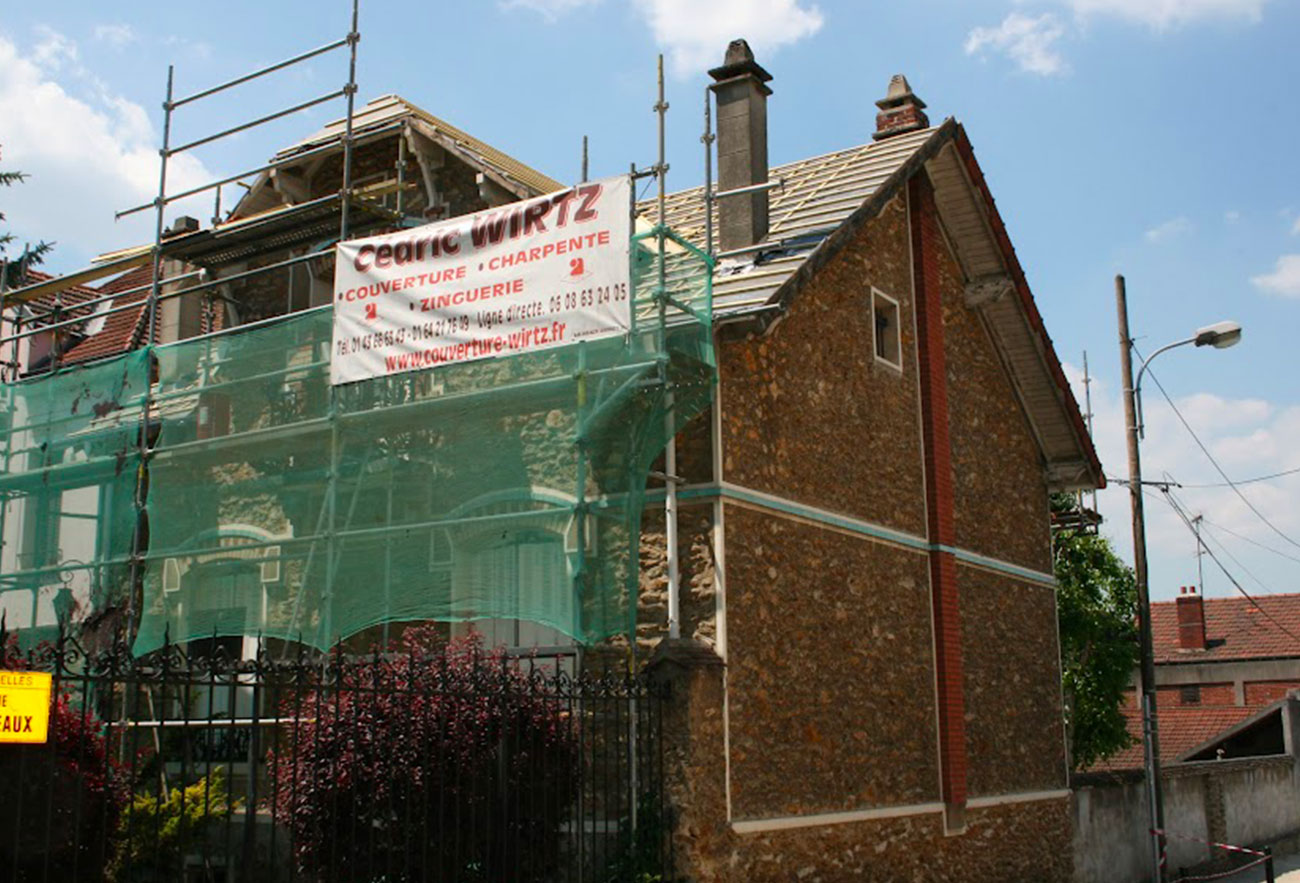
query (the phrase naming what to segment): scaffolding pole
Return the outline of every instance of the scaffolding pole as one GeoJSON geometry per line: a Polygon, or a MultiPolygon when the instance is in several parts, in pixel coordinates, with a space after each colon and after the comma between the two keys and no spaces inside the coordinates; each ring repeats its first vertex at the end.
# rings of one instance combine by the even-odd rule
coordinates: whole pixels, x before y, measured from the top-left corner
{"type": "MultiPolygon", "coordinates": [[[[340,236],[345,239],[348,232],[356,82],[359,0],[352,0],[351,28],[345,37],[177,100],[174,95],[174,65],[168,65],[162,144],[159,152],[160,162],[158,194],[152,205],[155,212],[155,234],[151,254],[151,278],[144,316],[143,343],[151,348],[156,344],[158,312],[161,301],[228,283],[233,279],[261,274],[312,258],[310,254],[230,277],[180,289],[165,297],[161,294],[165,213],[168,203],[215,187],[219,206],[220,188],[249,174],[225,178],[169,197],[167,191],[168,160],[172,156],[345,96],[347,107],[343,143],[344,157],[340,209],[340,236]],[[172,115],[177,108],[319,56],[346,45],[350,48],[348,79],[344,88],[177,146],[171,147],[172,115]]],[[[135,495],[136,521],[132,543],[130,585],[126,607],[128,629],[135,629],[137,589],[143,591],[144,563],[147,553],[144,542],[144,527],[147,518],[148,464],[150,453],[150,416],[153,397],[152,365],[149,366],[150,378],[143,393],[138,443],[139,460],[135,495]]],[[[55,299],[55,328],[68,323],[58,322],[59,301],[55,299]]],[[[265,172],[282,165],[274,160],[259,170],[265,172]]],[[[147,208],[141,206],[118,213],[118,217],[147,208]]],[[[332,541],[334,526],[332,516],[328,534],[332,541]]],[[[331,387],[331,414],[335,406],[334,391],[331,387]]],[[[133,344],[142,336],[138,328],[133,344]]]]}
{"type": "MultiPolygon", "coordinates": [[[[13,422],[13,401],[8,395],[2,398],[8,415],[3,424],[5,433],[4,474],[10,474],[10,455],[14,429],[13,422]]],[[[6,542],[6,525],[9,502],[8,494],[0,498],[0,573],[5,573],[4,558],[6,542]]],[[[7,288],[8,257],[0,258],[0,334],[4,326],[5,295],[7,288]]],[[[4,345],[0,342],[0,381],[9,381],[9,367],[2,363],[4,345]]],[[[21,305],[15,312],[15,322],[21,310],[21,305]]],[[[15,354],[18,347],[15,341],[15,354]]],[[[16,364],[14,370],[16,379],[16,364]]]]}
{"type": "Polygon", "coordinates": [[[348,238],[352,180],[353,126],[355,96],[357,89],[356,80],[357,47],[360,37],[358,29],[359,11],[359,0],[353,0],[352,7],[351,27],[346,39],[349,46],[349,75],[347,84],[342,91],[346,98],[347,109],[343,145],[344,149],[340,230],[340,241],[344,241],[348,238]]]}
{"type": "Polygon", "coordinates": [[[703,191],[705,206],[705,251],[710,261],[715,257],[714,252],[712,177],[712,146],[716,139],[712,129],[712,104],[711,89],[707,86],[704,91],[704,131],[700,139],[704,147],[704,161],[705,179],[703,191]]]}
{"type": "MultiPolygon", "coordinates": [[[[665,474],[666,494],[665,501],[668,634],[671,639],[680,638],[680,593],[679,589],[677,467],[675,436],[675,419],[672,394],[669,390],[664,420],[667,439],[665,451],[665,474]]],[[[659,354],[667,352],[666,330],[668,297],[666,287],[666,113],[669,107],[665,99],[663,55],[658,56],[658,99],[654,107],[658,120],[658,158],[656,166],[657,194],[657,280],[656,293],[659,311],[659,354]]],[[[661,361],[660,374],[667,390],[669,382],[666,362],[661,361]]]]}

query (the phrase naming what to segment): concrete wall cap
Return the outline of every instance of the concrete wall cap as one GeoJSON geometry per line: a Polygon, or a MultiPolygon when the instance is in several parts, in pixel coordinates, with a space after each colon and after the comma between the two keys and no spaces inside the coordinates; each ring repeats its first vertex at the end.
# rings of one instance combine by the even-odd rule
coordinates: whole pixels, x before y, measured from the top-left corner
{"type": "Polygon", "coordinates": [[[720,667],[726,665],[712,645],[700,640],[691,638],[665,638],[659,642],[647,664],[648,669],[654,671],[670,664],[686,669],[700,667],[720,667]]]}

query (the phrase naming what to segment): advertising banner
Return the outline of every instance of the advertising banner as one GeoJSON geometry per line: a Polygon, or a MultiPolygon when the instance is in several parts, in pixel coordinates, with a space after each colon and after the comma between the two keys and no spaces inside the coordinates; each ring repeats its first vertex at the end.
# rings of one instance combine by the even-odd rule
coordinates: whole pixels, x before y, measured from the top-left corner
{"type": "Polygon", "coordinates": [[[564,191],[408,230],[341,243],[336,250],[331,383],[340,384],[401,372],[544,349],[590,338],[627,333],[631,314],[629,275],[630,181],[621,177],[577,185],[564,191]]]}

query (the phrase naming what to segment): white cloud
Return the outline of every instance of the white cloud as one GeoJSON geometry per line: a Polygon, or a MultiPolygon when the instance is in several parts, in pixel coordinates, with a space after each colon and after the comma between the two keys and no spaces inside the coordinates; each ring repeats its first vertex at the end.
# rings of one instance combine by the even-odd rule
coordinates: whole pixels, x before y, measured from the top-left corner
{"type": "Polygon", "coordinates": [[[1016,63],[1021,70],[1041,75],[1051,75],[1064,72],[1066,65],[1054,46],[1066,31],[1055,15],[1047,14],[1031,17],[1018,13],[1010,13],[997,27],[976,27],[969,33],[965,46],[966,54],[978,54],[988,49],[1003,53],[1016,63]]]}
{"type": "Polygon", "coordinates": [[[805,5],[799,0],[718,0],[702,3],[697,0],[634,0],[634,4],[649,22],[657,42],[667,50],[673,73],[679,77],[697,76],[707,69],[721,64],[730,40],[742,37],[748,41],[760,63],[766,62],[769,55],[781,47],[816,34],[824,24],[824,16],[816,6],[805,5]]]}
{"type": "Polygon", "coordinates": [[[1295,297],[1300,298],[1300,254],[1288,254],[1278,258],[1273,272],[1252,277],[1251,281],[1255,286],[1271,293],[1287,297],[1295,297]]]}
{"type": "Polygon", "coordinates": [[[115,48],[120,49],[138,40],[138,36],[131,26],[124,24],[104,24],[95,26],[93,32],[94,38],[99,41],[107,43],[115,48]]]}
{"type": "Polygon", "coordinates": [[[1144,238],[1150,243],[1160,243],[1174,239],[1191,232],[1192,225],[1189,219],[1184,216],[1180,216],[1164,222],[1144,232],[1144,238]]]}
{"type": "Polygon", "coordinates": [[[1160,29],[1205,20],[1233,20],[1258,21],[1268,0],[1066,0],[1077,15],[1084,18],[1095,16],[1110,16],[1160,29]]]}
{"type": "Polygon", "coordinates": [[[1241,213],[1237,210],[1229,210],[1224,213],[1224,222],[1230,224],[1236,224],[1240,222],[1241,218],[1241,213]]]}
{"type": "Polygon", "coordinates": [[[1077,36],[1091,19],[1110,18],[1160,31],[1204,21],[1232,21],[1259,22],[1268,0],[1057,0],[1073,13],[1074,23],[1069,29],[1049,13],[1033,17],[1017,12],[1010,13],[997,27],[976,27],[969,33],[965,46],[968,55],[991,49],[1000,51],[1016,62],[1023,71],[1044,75],[1063,73],[1068,67],[1054,45],[1068,32],[1077,36]]]}
{"type": "MultiPolygon", "coordinates": [[[[57,242],[56,256],[72,251],[78,260],[101,251],[152,239],[152,219],[142,214],[113,226],[113,211],[152,200],[157,187],[159,137],[143,107],[112,92],[77,64],[77,45],[56,31],[41,29],[37,43],[26,53],[0,33],[0,119],[6,122],[0,133],[6,167],[29,173],[27,182],[5,193],[7,224],[18,240],[57,242]]],[[[169,167],[169,184],[180,190],[215,178],[192,155],[175,156],[169,167]]],[[[175,204],[173,212],[203,215],[203,208],[175,204]]]]}
{"type": "Polygon", "coordinates": [[[525,9],[530,10],[544,17],[548,22],[555,22],[559,17],[584,7],[595,5],[602,0],[502,0],[501,7],[505,9],[525,9]]]}
{"type": "MultiPolygon", "coordinates": [[[[1300,467],[1300,449],[1291,441],[1300,430],[1300,404],[1271,402],[1249,398],[1234,399],[1207,393],[1175,397],[1178,408],[1230,477],[1238,481],[1300,467]]],[[[1196,487],[1192,485],[1220,485],[1223,481],[1178,420],[1148,375],[1143,385],[1145,435],[1141,447],[1144,481],[1170,478],[1185,485],[1173,491],[1193,515],[1204,514],[1207,521],[1264,544],[1295,553],[1295,549],[1259,519],[1229,486],[1196,487]]],[[[1175,596],[1177,586],[1193,583],[1196,577],[1195,541],[1185,525],[1153,487],[1145,498],[1152,596],[1163,601],[1175,596]]],[[[1093,377],[1094,440],[1108,477],[1128,478],[1125,421],[1118,390],[1104,379],[1093,377]]],[[[1243,494],[1284,533],[1300,540],[1300,510],[1292,503],[1300,491],[1300,473],[1264,482],[1240,485],[1243,494]]],[[[1294,591],[1294,565],[1218,530],[1211,537],[1222,541],[1235,557],[1276,591],[1294,591]]],[[[1128,488],[1113,481],[1099,496],[1099,507],[1105,519],[1102,529],[1127,561],[1132,560],[1128,488]]],[[[1205,562],[1207,594],[1220,598],[1236,592],[1208,558],[1205,562]]],[[[1084,400],[1081,371],[1067,364],[1066,369],[1081,405],[1084,400]]],[[[1225,557],[1224,562],[1248,590],[1260,591],[1225,557]]],[[[1204,351],[1202,358],[1232,358],[1222,353],[1204,351]]],[[[1175,382],[1177,375],[1167,364],[1165,383],[1175,382]]]]}
{"type": "Polygon", "coordinates": [[[76,63],[78,56],[77,46],[62,34],[46,26],[42,25],[36,27],[37,40],[32,50],[31,59],[32,63],[39,67],[55,71],[62,69],[66,63],[76,63]]]}
{"type": "Polygon", "coordinates": [[[1297,216],[1292,226],[1291,232],[1296,235],[1300,235],[1300,216],[1297,216]]]}
{"type": "Polygon", "coordinates": [[[174,56],[187,60],[208,61],[213,57],[213,46],[205,41],[191,39],[176,35],[170,35],[162,39],[162,44],[174,50],[174,56]]]}

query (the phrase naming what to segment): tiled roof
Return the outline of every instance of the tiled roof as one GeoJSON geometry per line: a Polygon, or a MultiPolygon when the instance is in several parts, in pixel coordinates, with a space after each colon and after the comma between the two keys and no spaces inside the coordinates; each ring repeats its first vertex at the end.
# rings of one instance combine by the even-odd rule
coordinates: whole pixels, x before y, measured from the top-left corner
{"type": "MultiPolygon", "coordinates": [[[[29,304],[38,315],[53,309],[57,300],[64,312],[59,320],[81,317],[90,315],[95,308],[75,309],[75,305],[99,297],[100,293],[85,285],[76,285],[61,292],[57,297],[52,293],[30,300],[29,304]]],[[[29,269],[26,273],[25,285],[48,281],[55,277],[37,270],[29,269]]]]}
{"type": "MultiPolygon", "coordinates": [[[[370,101],[353,114],[353,130],[356,134],[410,117],[416,118],[431,128],[441,141],[470,154],[482,165],[523,184],[539,195],[563,189],[564,185],[396,95],[385,95],[370,101]]],[[[345,119],[338,119],[329,123],[322,129],[292,147],[277,153],[277,160],[295,152],[317,146],[342,135],[345,127],[345,119]]]]}
{"type": "Polygon", "coordinates": [[[1223,661],[1261,658],[1300,657],[1300,628],[1300,594],[1255,595],[1255,601],[1242,597],[1203,599],[1208,648],[1204,650],[1184,650],[1179,648],[1176,602],[1161,602],[1152,604],[1153,647],[1157,663],[1223,661]]]}
{"type": "MultiPolygon", "coordinates": [[[[935,184],[936,203],[947,232],[957,234],[952,247],[968,279],[994,278],[1015,288],[1016,297],[993,297],[980,306],[1041,447],[1052,488],[1064,490],[1105,486],[1104,475],[1080,411],[963,128],[951,117],[940,125],[770,169],[769,179],[783,184],[770,192],[768,247],[720,260],[713,277],[714,313],[724,320],[750,317],[760,331],[785,312],[798,291],[850,241],[858,229],[903,190],[909,178],[923,170],[935,184]]],[[[664,220],[674,231],[702,247],[706,244],[706,212],[702,187],[666,196],[664,220]]],[[[658,219],[655,200],[638,203],[643,218],[658,219]]]]}
{"type": "MultiPolygon", "coordinates": [[[[769,170],[769,181],[783,180],[784,185],[770,192],[768,241],[781,242],[781,247],[721,261],[714,279],[714,309],[723,312],[765,304],[783,283],[799,269],[811,252],[858,209],[929,140],[936,136],[937,129],[927,129],[775,167],[769,170]]],[[[703,248],[706,243],[703,187],[695,187],[666,196],[665,212],[667,223],[674,231],[703,248]]],[[[656,203],[652,198],[638,204],[643,217],[655,219],[656,203]]],[[[715,205],[714,228],[716,236],[718,219],[715,205]]]]}
{"type": "MultiPolygon", "coordinates": [[[[1219,706],[1215,707],[1158,707],[1158,730],[1161,764],[1172,763],[1189,752],[1261,711],[1261,707],[1239,706],[1219,706]]],[[[1140,711],[1135,707],[1128,706],[1123,709],[1127,729],[1134,742],[1131,746],[1095,766],[1094,770],[1119,770],[1143,767],[1142,726],[1140,711]]]]}
{"type": "MultiPolygon", "coordinates": [[[[67,352],[61,360],[64,365],[79,363],[120,354],[130,349],[133,340],[137,339],[137,330],[143,320],[143,314],[148,294],[148,288],[108,302],[115,308],[131,304],[131,308],[119,310],[108,315],[100,332],[89,337],[67,352]]],[[[152,266],[146,265],[130,271],[104,284],[98,293],[102,295],[140,287],[148,284],[152,277],[152,266]]]]}

